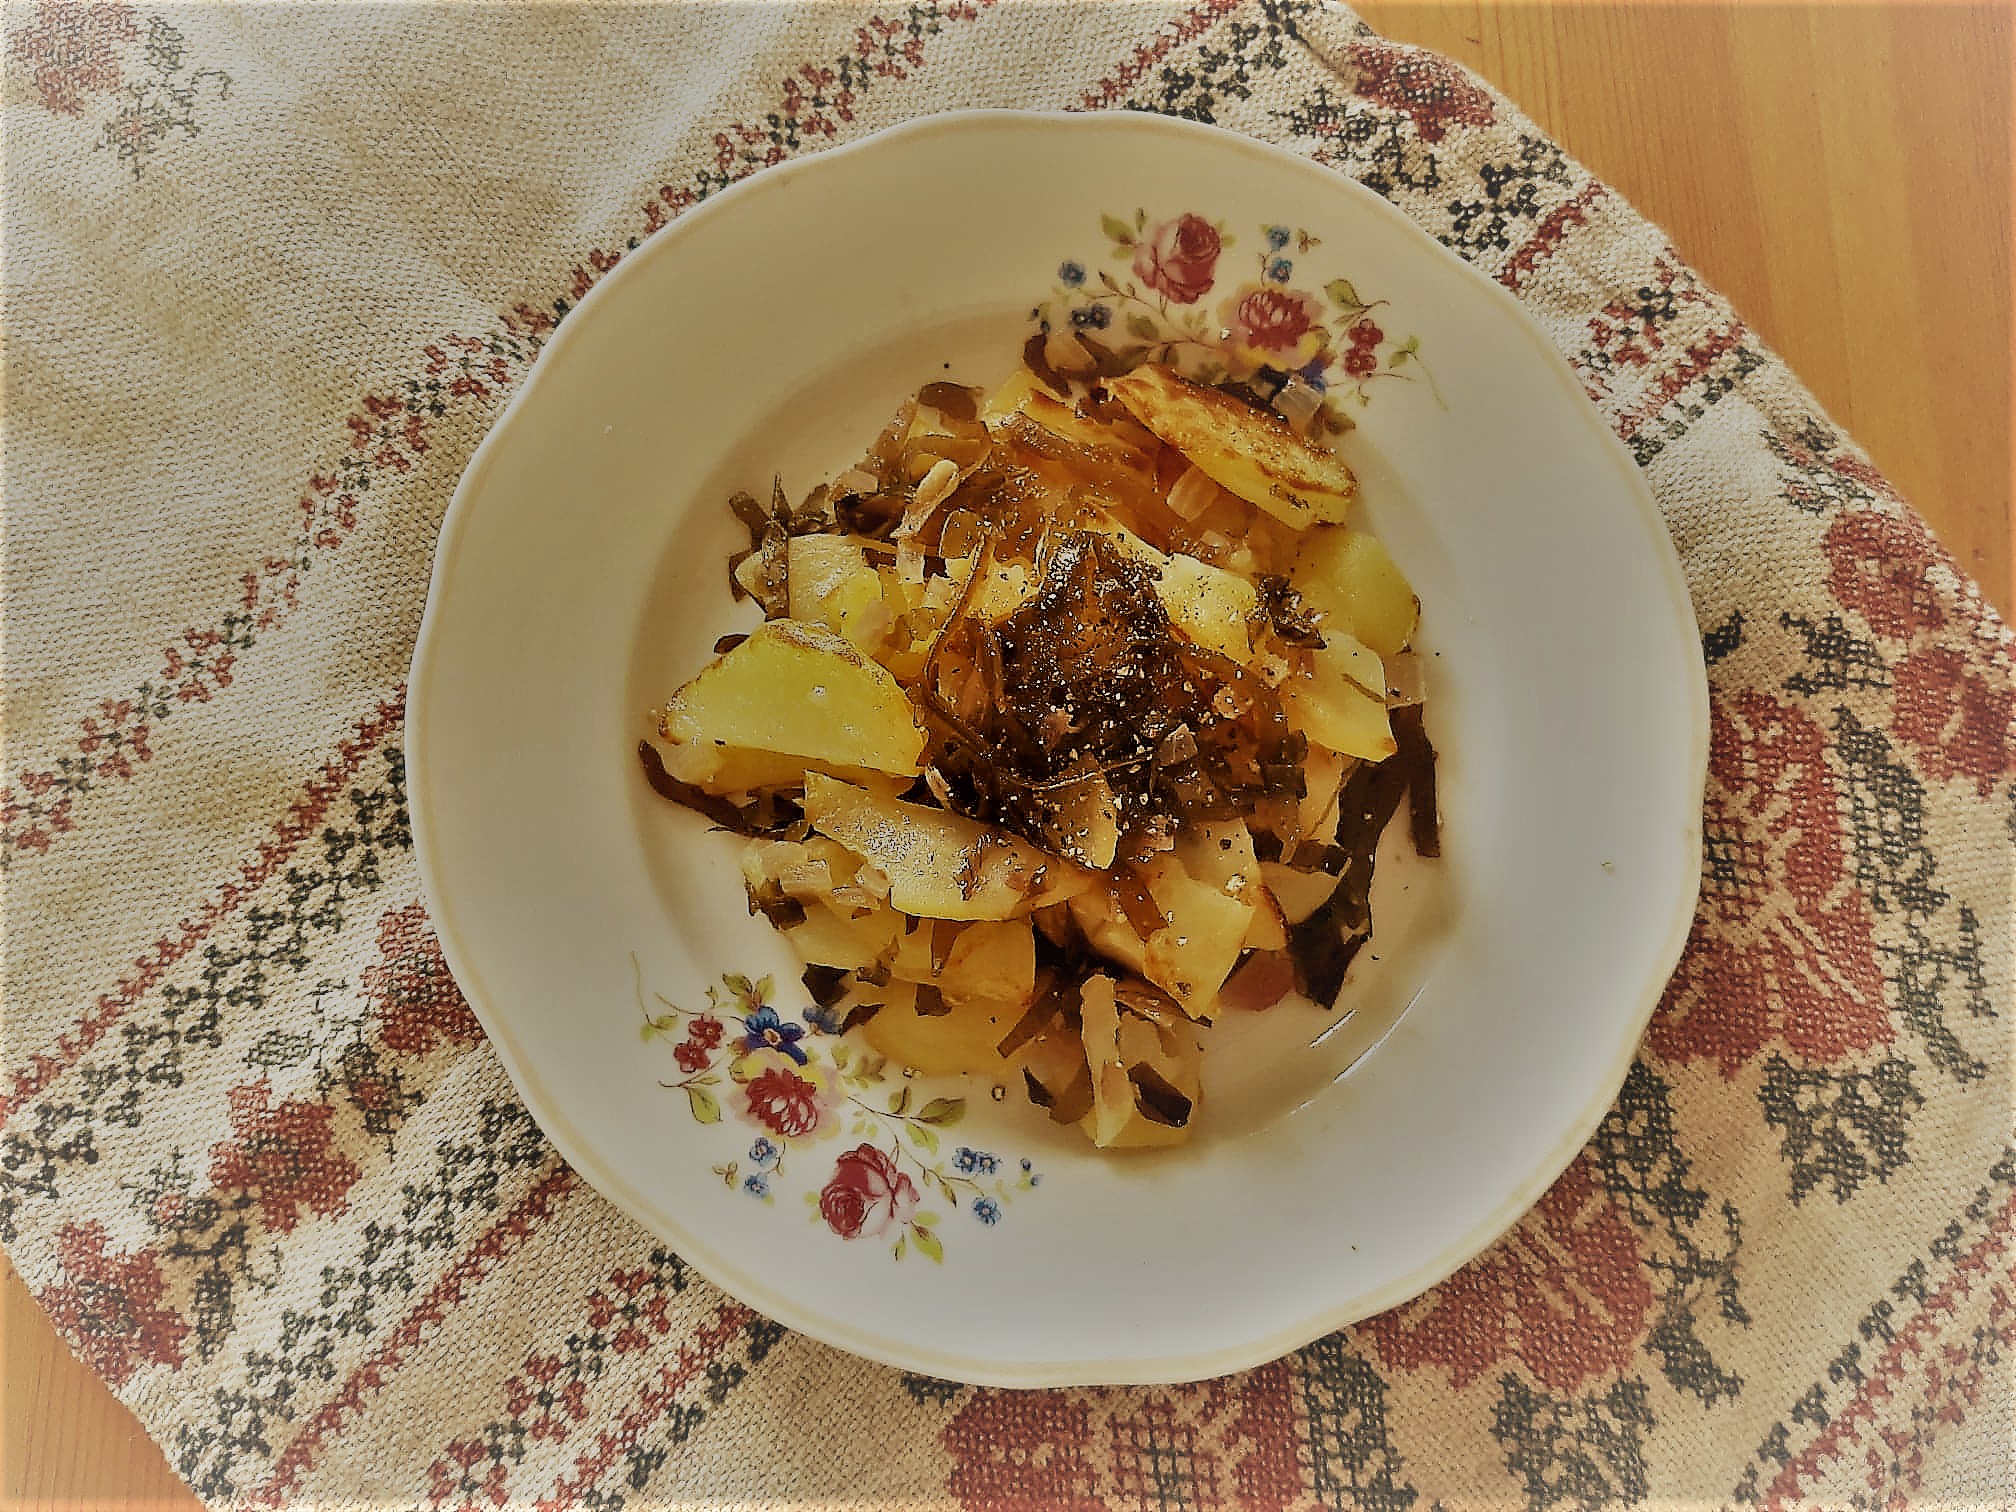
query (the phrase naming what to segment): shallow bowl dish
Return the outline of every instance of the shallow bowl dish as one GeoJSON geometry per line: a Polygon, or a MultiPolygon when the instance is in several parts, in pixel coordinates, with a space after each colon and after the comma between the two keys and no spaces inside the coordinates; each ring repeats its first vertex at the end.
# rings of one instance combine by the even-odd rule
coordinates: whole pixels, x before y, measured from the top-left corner
{"type": "Polygon", "coordinates": [[[1698,886],[1707,699],[1697,632],[1674,551],[1638,473],[1545,338],[1510,299],[1370,193],[1325,168],[1229,133],[1141,114],[1074,117],[977,112],[931,118],[768,171],[698,207],[631,254],[572,312],[469,467],[443,525],[410,691],[410,797],[426,895],[451,968],[533,1113],[584,1178],[729,1292],[794,1328],[858,1353],[944,1378],[1026,1386],[1195,1379],[1259,1363],[1428,1288],[1506,1229],[1564,1168],[1608,1107],[1685,937],[1698,886]],[[1300,363],[1358,423],[1338,444],[1361,478],[1364,513],[1419,590],[1430,732],[1440,751],[1445,860],[1389,855],[1374,893],[1377,931],[1333,1013],[1294,1003],[1215,1032],[1194,1140],[1171,1153],[1105,1155],[984,1081],[907,1078],[816,1023],[787,946],[745,908],[736,841],[650,794],[635,757],[646,714],[755,613],[730,602],[723,562],[742,536],[723,500],[779,476],[793,498],[851,462],[904,396],[932,378],[989,384],[1007,375],[1035,318],[1178,361],[1300,363]]]}

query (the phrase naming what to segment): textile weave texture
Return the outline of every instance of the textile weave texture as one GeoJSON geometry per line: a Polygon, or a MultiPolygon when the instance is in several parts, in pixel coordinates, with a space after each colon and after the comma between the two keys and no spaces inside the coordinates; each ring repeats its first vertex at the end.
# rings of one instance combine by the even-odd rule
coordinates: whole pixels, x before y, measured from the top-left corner
{"type": "Polygon", "coordinates": [[[984,1509],[1699,1506],[2007,1506],[2014,1503],[2011,1073],[2012,639],[1885,479],[1662,235],[1482,82],[1314,0],[1083,5],[977,0],[687,7],[171,6],[144,0],[17,0],[5,12],[5,718],[0,1241],[57,1326],[213,1506],[625,1508],[833,1503],[984,1509]],[[403,688],[438,525],[466,458],[568,311],[614,263],[693,204],[764,168],[933,110],[974,105],[1172,112],[1262,137],[1360,180],[1520,298],[1642,467],[1687,569],[1713,692],[1701,907],[1685,956],[1614,1111],[1567,1173],[1510,1235],[1430,1295],[1247,1375],[1184,1387],[1019,1393],[961,1387],[869,1364],[791,1334],[719,1293],[587,1189],[540,1136],[447,973],[420,900],[402,783],[403,688]]]}

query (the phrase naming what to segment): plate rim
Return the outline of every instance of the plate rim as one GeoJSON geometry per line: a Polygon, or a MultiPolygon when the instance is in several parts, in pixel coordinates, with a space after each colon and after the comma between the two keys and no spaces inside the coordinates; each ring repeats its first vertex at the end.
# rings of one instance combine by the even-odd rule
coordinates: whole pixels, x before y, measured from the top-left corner
{"type": "MultiPolygon", "coordinates": [[[[699,203],[629,253],[575,305],[471,454],[442,517],[407,681],[406,738],[409,819],[423,899],[447,965],[519,1096],[563,1160],[595,1190],[725,1292],[798,1333],[876,1362],[980,1386],[1020,1388],[1168,1384],[1209,1379],[1267,1364],[1342,1328],[1401,1304],[1441,1283],[1507,1233],[1558,1179],[1600,1126],[1630,1072],[1653,1012],[1684,950],[1699,900],[1702,814],[1698,798],[1682,823],[1694,867],[1676,897],[1673,917],[1620,1034],[1620,1049],[1560,1141],[1488,1214],[1432,1258],[1393,1281],[1256,1339],[1202,1351],[1095,1360],[1013,1364],[912,1346],[857,1328],[752,1279],[671,1214],[663,1213],[600,1160],[563,1113],[512,1036],[504,1015],[489,1009],[473,957],[460,940],[439,879],[426,776],[430,643],[459,546],[510,422],[547,385],[560,355],[643,263],[684,239],[685,230],[765,192],[776,192],[828,161],[930,133],[1037,123],[1050,127],[1137,130],[1208,140],[1304,171],[1322,171],[1331,189],[1406,230],[1426,255],[1483,291],[1516,326],[1557,381],[1567,385],[1597,444],[1612,461],[1650,539],[1677,623],[1699,646],[1699,625],[1677,548],[1639,467],[1590,401],[1563,354],[1512,293],[1429,235],[1399,208],[1356,180],[1296,152],[1231,129],[1153,113],[972,108],[924,114],[759,171],[699,203]]],[[[1705,792],[1711,713],[1705,662],[1696,660],[1687,681],[1690,788],[1705,792]]]]}

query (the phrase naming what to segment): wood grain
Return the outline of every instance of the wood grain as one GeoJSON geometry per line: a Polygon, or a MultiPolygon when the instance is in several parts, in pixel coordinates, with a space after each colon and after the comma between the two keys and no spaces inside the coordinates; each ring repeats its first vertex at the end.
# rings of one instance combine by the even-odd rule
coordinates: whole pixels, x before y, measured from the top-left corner
{"type": "MultiPolygon", "coordinates": [[[[1916,505],[2005,614],[2016,599],[2010,552],[2010,11],[2002,6],[1846,5],[1494,5],[1365,0],[1360,12],[1387,36],[1437,48],[1476,68],[1524,106],[1540,125],[1669,232],[1682,253],[1733,302],[1916,505]]],[[[171,1512],[198,1505],[114,1396],[69,1355],[12,1271],[0,1262],[0,1507],[10,1512],[171,1512]]]]}
{"type": "Polygon", "coordinates": [[[1365,0],[1358,11],[1386,36],[1439,49],[1491,79],[1588,167],[1666,229],[1680,252],[1728,298],[1917,508],[2005,616],[2016,596],[2011,569],[2010,306],[2012,10],[2007,5],[1491,4],[1365,0]]]}

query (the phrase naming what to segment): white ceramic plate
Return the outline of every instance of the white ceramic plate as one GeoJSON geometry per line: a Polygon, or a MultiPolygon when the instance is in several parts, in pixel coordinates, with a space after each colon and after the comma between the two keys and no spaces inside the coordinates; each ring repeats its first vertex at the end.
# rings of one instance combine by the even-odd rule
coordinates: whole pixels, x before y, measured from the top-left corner
{"type": "Polygon", "coordinates": [[[997,1384],[1127,1383],[1203,1377],[1258,1363],[1428,1288],[1503,1231],[1559,1173],[1607,1109],[1684,938],[1696,896],[1707,705],[1697,634],[1677,560],[1643,484],[1554,351],[1511,301],[1368,192],[1296,157],[1223,132],[1138,114],[1073,117],[983,112],[933,118],[767,172],[699,207],[631,255],[573,312],[467,470],[442,531],[410,692],[411,795],[422,875],[448,960],[533,1113],[584,1177],[731,1293],[789,1325],[849,1350],[939,1376],[997,1384]],[[933,377],[991,383],[1011,370],[1037,305],[1053,318],[1166,337],[1193,312],[1207,343],[1229,328],[1262,351],[1327,347],[1320,368],[1360,422],[1340,447],[1361,478],[1366,514],[1419,590],[1448,855],[1437,867],[1389,855],[1374,898],[1379,931],[1345,987],[1344,1016],[1285,1008],[1217,1036],[1193,1143],[1172,1153],[1107,1156],[985,1085],[862,1077],[860,1050],[817,1030],[787,947],[745,909],[734,841],[648,792],[634,753],[646,711],[706,661],[714,638],[755,616],[729,601],[722,562],[739,538],[724,496],[781,475],[793,497],[851,461],[903,396],[933,377]],[[727,1073],[748,1035],[767,1048],[727,1073]]]}

